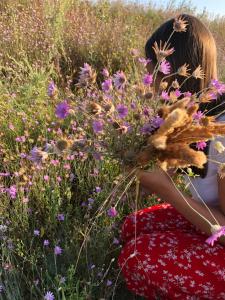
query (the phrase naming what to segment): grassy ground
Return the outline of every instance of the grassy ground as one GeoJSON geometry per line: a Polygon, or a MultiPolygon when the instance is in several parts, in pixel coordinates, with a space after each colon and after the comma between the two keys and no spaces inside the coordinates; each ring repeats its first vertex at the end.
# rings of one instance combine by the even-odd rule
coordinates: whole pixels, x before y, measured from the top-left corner
{"type": "MultiPolygon", "coordinates": [[[[97,71],[97,82],[99,86],[102,79],[101,69],[107,67],[111,75],[118,70],[123,70],[128,74],[132,75],[134,71],[133,58],[130,54],[131,49],[136,48],[143,54],[144,45],[153,30],[166,19],[180,11],[194,13],[193,9],[185,5],[178,8],[171,6],[167,10],[157,9],[150,5],[145,8],[135,4],[126,5],[121,2],[98,1],[95,5],[87,1],[72,0],[54,1],[2,0],[0,4],[0,109],[0,238],[1,244],[0,299],[14,300],[43,299],[48,291],[54,294],[55,299],[79,300],[86,299],[110,299],[115,289],[115,299],[142,299],[132,295],[127,291],[117,265],[117,258],[121,248],[119,237],[121,225],[125,216],[134,210],[134,193],[125,193],[118,207],[118,214],[112,218],[106,213],[110,207],[107,203],[98,219],[94,217],[112,189],[120,180],[121,169],[118,161],[104,157],[101,161],[89,156],[89,149],[78,149],[75,157],[64,156],[59,158],[53,155],[47,159],[45,163],[37,167],[28,159],[31,151],[35,146],[42,147],[49,143],[67,138],[78,139],[84,137],[85,125],[85,117],[78,112],[87,95],[75,88],[81,65],[85,63],[92,65],[97,71]],[[69,99],[73,105],[75,113],[65,120],[58,119],[55,115],[56,105],[65,99],[69,99]],[[49,95],[49,84],[53,79],[58,89],[54,95],[49,95]],[[92,231],[88,231],[92,224],[92,231]]],[[[220,78],[225,75],[225,44],[224,19],[211,19],[206,14],[199,16],[211,29],[217,41],[220,78]]],[[[159,202],[155,197],[143,197],[138,204],[139,208],[159,202]]],[[[133,93],[125,100],[131,102],[133,93]]],[[[115,198],[110,204],[114,204],[119,199],[115,198]]]]}

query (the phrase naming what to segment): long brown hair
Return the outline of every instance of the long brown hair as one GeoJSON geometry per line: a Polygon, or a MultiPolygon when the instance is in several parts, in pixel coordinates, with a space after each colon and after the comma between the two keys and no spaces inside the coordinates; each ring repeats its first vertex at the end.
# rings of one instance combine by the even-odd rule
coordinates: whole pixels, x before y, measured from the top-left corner
{"type": "MultiPolygon", "coordinates": [[[[212,79],[217,79],[217,53],[215,41],[209,29],[196,17],[186,14],[181,14],[180,17],[188,23],[187,28],[185,32],[174,32],[169,42],[170,48],[174,48],[174,53],[167,57],[167,61],[171,64],[172,72],[176,72],[178,68],[187,63],[191,73],[200,65],[205,75],[203,79],[190,78],[182,85],[181,92],[187,92],[196,93],[208,87],[212,79]]],[[[174,18],[162,24],[151,36],[146,43],[145,48],[145,53],[147,58],[151,59],[152,62],[156,64],[157,60],[156,55],[153,49],[153,46],[156,41],[158,45],[161,40],[164,44],[166,42],[173,31],[174,18]]],[[[214,100],[209,103],[203,103],[199,105],[200,110],[209,115],[215,115],[225,110],[225,99],[221,97],[216,100],[214,100]]],[[[207,174],[208,163],[202,170],[193,167],[194,172],[203,177],[207,174]]],[[[204,152],[208,155],[209,145],[209,141],[204,152]]],[[[179,83],[183,82],[183,78],[176,76],[179,83]]]]}

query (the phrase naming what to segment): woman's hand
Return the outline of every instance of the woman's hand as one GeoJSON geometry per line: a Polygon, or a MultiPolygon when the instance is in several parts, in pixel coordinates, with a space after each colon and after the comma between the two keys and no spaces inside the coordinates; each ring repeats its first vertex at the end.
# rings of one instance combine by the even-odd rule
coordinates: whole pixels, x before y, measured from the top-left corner
{"type": "Polygon", "coordinates": [[[165,192],[165,190],[169,190],[168,191],[175,188],[173,183],[169,175],[164,171],[160,169],[157,169],[153,171],[149,172],[148,172],[140,169],[136,171],[136,175],[139,180],[141,185],[148,189],[150,193],[151,193],[161,194],[162,188],[165,192]]]}

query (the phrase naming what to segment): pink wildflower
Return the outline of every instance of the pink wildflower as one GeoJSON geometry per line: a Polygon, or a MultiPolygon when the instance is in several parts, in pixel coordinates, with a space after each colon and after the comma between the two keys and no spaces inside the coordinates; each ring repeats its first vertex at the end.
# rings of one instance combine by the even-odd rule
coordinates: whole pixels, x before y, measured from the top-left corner
{"type": "Polygon", "coordinates": [[[217,238],[219,238],[224,235],[225,235],[225,226],[221,226],[223,227],[219,227],[221,228],[219,229],[208,238],[207,238],[205,242],[212,246],[215,244],[213,243],[219,239],[217,238]]]}
{"type": "Polygon", "coordinates": [[[207,145],[205,141],[201,141],[196,143],[196,148],[199,150],[204,150],[204,149],[207,145]]]}
{"type": "Polygon", "coordinates": [[[160,67],[159,69],[162,73],[166,75],[170,74],[171,68],[171,66],[169,62],[165,60],[164,60],[160,63],[160,67]]]}

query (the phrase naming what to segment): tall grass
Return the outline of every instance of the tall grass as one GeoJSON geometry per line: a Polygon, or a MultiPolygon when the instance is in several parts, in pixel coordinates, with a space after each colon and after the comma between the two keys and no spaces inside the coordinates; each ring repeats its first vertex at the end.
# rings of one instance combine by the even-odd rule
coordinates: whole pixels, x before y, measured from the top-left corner
{"type": "MultiPolygon", "coordinates": [[[[77,138],[82,137],[83,132],[79,125],[83,122],[84,117],[78,114],[74,118],[68,118],[64,123],[55,117],[55,105],[64,99],[69,99],[79,106],[84,100],[84,95],[76,90],[74,85],[77,81],[78,72],[85,62],[91,64],[98,72],[98,82],[102,79],[101,69],[106,66],[111,74],[118,70],[123,70],[132,75],[134,71],[133,58],[130,54],[131,49],[136,48],[144,55],[144,45],[153,30],[165,20],[180,11],[193,11],[189,8],[171,6],[165,10],[150,5],[146,7],[133,3],[101,1],[94,2],[75,0],[20,1],[10,0],[0,2],[0,138],[0,222],[1,259],[0,278],[0,299],[42,299],[48,290],[53,292],[56,299],[109,299],[116,289],[116,299],[133,299],[127,291],[120,276],[116,286],[114,285],[119,271],[116,261],[121,245],[119,238],[120,228],[124,217],[134,209],[134,193],[125,193],[116,217],[108,217],[106,205],[102,214],[96,219],[96,214],[105,202],[112,188],[121,181],[119,163],[108,159],[98,160],[87,158],[85,151],[80,151],[76,158],[64,157],[57,162],[55,157],[38,169],[27,159],[31,149],[36,145],[40,146],[70,135],[77,138]],[[57,83],[58,91],[56,97],[49,97],[47,93],[48,85],[52,79],[57,83]],[[53,252],[56,246],[62,247],[62,254],[58,255],[53,252]],[[16,197],[13,196],[13,188],[16,188],[16,197]],[[44,245],[44,240],[49,240],[49,245],[44,245]],[[64,220],[60,219],[59,214],[64,214],[64,220]]],[[[225,45],[224,18],[210,20],[206,13],[200,16],[213,32],[218,46],[218,55],[220,78],[225,76],[225,45]]],[[[139,204],[139,208],[160,201],[153,197],[143,197],[139,204]]]]}

